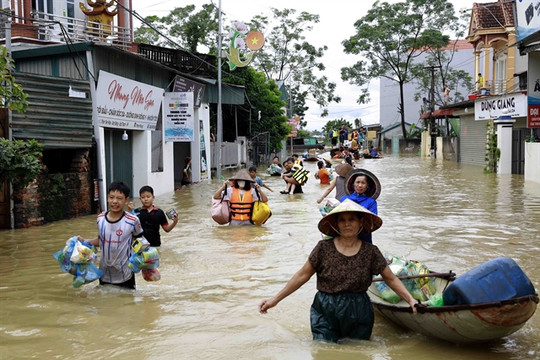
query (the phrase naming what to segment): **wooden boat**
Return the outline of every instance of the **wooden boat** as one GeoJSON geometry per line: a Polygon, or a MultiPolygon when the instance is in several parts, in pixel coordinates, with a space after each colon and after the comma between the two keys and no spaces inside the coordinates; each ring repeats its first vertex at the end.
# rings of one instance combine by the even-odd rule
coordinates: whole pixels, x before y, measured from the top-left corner
{"type": "MultiPolygon", "coordinates": [[[[434,307],[422,303],[417,308],[417,314],[413,314],[408,304],[403,301],[396,304],[391,304],[382,299],[374,282],[368,290],[368,294],[376,311],[386,319],[404,328],[454,343],[466,343],[485,342],[505,337],[519,330],[535,312],[539,299],[537,294],[519,297],[503,301],[464,305],[458,305],[434,307]]],[[[436,286],[437,294],[441,294],[455,278],[455,274],[451,273],[433,273],[429,274],[436,286]]],[[[403,279],[417,277],[425,277],[425,275],[399,277],[403,279]]]]}

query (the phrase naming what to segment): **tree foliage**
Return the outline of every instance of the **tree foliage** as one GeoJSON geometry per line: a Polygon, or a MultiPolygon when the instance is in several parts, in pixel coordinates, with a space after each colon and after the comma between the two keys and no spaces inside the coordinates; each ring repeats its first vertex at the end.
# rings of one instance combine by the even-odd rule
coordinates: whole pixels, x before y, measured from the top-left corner
{"type": "MultiPolygon", "coordinates": [[[[441,106],[445,104],[444,99],[444,86],[447,85],[451,90],[451,94],[450,98],[452,103],[464,101],[473,88],[473,80],[469,73],[464,70],[458,69],[454,69],[451,64],[457,51],[457,41],[451,41],[447,46],[437,48],[431,47],[427,49],[424,64],[428,66],[433,66],[439,69],[436,73],[434,97],[435,101],[435,105],[441,106]]],[[[431,86],[431,73],[424,71],[420,71],[416,76],[417,91],[414,96],[415,101],[423,97],[431,86]]],[[[457,25],[456,39],[460,39],[464,34],[469,25],[468,22],[469,18],[467,14],[465,17],[461,17],[457,25]]],[[[421,112],[429,111],[423,108],[421,112]]]]}
{"type": "Polygon", "coordinates": [[[23,90],[22,86],[16,83],[12,73],[14,71],[15,67],[13,59],[9,56],[6,47],[0,45],[0,107],[9,108],[10,110],[14,110],[18,112],[24,112],[28,109],[27,95],[23,90]]]}
{"type": "Polygon", "coordinates": [[[35,140],[21,141],[23,140],[15,140],[11,141],[7,139],[0,138],[0,184],[5,181],[12,182],[16,182],[20,185],[24,186],[33,180],[37,174],[41,171],[41,160],[43,146],[35,140]]]}
{"type": "MultiPolygon", "coordinates": [[[[291,129],[287,122],[287,117],[284,115],[283,108],[286,104],[280,99],[281,94],[277,86],[274,81],[266,79],[264,74],[249,67],[235,69],[234,76],[225,74],[222,80],[230,84],[237,84],[245,86],[246,92],[249,99],[252,111],[248,112],[243,111],[241,116],[238,117],[238,128],[251,129],[250,136],[254,136],[261,133],[270,132],[270,147],[273,151],[281,149],[281,142],[289,133],[291,129]]],[[[230,124],[234,123],[231,118],[226,123],[230,124]]]]}
{"type": "Polygon", "coordinates": [[[202,47],[206,48],[209,53],[217,54],[216,38],[217,40],[218,25],[217,12],[213,5],[209,4],[203,4],[201,10],[197,11],[195,5],[190,5],[173,9],[169,15],[163,17],[153,16],[146,17],[145,20],[150,26],[144,24],[135,30],[134,35],[136,41],[144,43],[167,47],[175,46],[166,39],[162,37],[151,28],[153,28],[166,35],[183,48],[193,53],[202,51],[202,47]]]}
{"type": "Polygon", "coordinates": [[[342,68],[342,79],[363,87],[358,99],[358,103],[367,103],[369,99],[368,85],[371,79],[385,77],[397,83],[400,89],[400,110],[403,138],[407,137],[405,125],[405,114],[403,92],[404,84],[412,81],[419,72],[422,65],[415,63],[416,59],[430,48],[440,48],[448,44],[450,38],[442,33],[447,30],[454,30],[456,22],[453,5],[446,0],[412,0],[391,4],[384,2],[376,1],[366,15],[355,23],[356,34],[342,42],[345,52],[350,54],[361,55],[361,59],[351,66],[342,68]]]}
{"type": "Polygon", "coordinates": [[[302,12],[297,15],[295,9],[286,9],[280,10],[272,8],[273,19],[260,15],[255,16],[249,24],[251,28],[265,33],[265,45],[254,57],[253,66],[264,73],[267,79],[272,79],[276,81],[283,81],[289,86],[293,101],[293,115],[302,116],[308,108],[305,101],[309,94],[322,109],[322,116],[326,116],[328,112],[326,108],[330,102],[338,102],[342,99],[335,94],[336,84],[329,81],[327,77],[321,74],[326,69],[321,60],[328,46],[317,47],[306,41],[305,34],[313,29],[313,25],[319,22],[319,16],[306,12],[302,12]]]}

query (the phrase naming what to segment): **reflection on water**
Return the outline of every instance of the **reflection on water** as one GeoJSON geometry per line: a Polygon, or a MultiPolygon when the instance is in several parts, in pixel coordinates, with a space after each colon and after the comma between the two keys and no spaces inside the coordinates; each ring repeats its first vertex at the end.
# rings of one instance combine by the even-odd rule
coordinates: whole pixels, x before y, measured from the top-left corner
{"type": "MultiPolygon", "coordinates": [[[[38,358],[89,359],[109,357],[116,359],[363,359],[381,360],[413,358],[430,360],[442,352],[449,358],[478,359],[532,359],[540,357],[540,317],[537,313],[518,333],[488,345],[458,346],[404,331],[377,317],[371,341],[351,342],[341,345],[312,342],[309,324],[309,308],[315,291],[315,278],[264,316],[257,314],[258,301],[277,292],[301,266],[320,237],[316,225],[320,217],[316,200],[325,189],[312,177],[301,195],[281,195],[284,184],[279,178],[267,176],[260,167],[259,174],[275,192],[267,192],[273,215],[263,227],[237,227],[219,226],[210,219],[210,197],[221,182],[201,183],[156,199],[156,205],[166,209],[173,207],[179,212],[179,225],[169,233],[162,232],[160,282],[150,284],[137,275],[137,290],[133,292],[89,284],[78,289],[72,289],[70,275],[61,273],[52,255],[73,235],[95,236],[95,215],[33,228],[0,232],[0,298],[0,359],[38,358]]],[[[384,224],[372,237],[381,250],[423,261],[434,270],[461,273],[494,257],[509,256],[516,260],[538,289],[540,285],[540,185],[524,182],[522,176],[484,175],[481,168],[414,157],[388,157],[377,160],[361,160],[358,165],[376,173],[383,187],[377,204],[384,224]]],[[[306,163],[309,170],[316,171],[316,163],[306,163]]]]}

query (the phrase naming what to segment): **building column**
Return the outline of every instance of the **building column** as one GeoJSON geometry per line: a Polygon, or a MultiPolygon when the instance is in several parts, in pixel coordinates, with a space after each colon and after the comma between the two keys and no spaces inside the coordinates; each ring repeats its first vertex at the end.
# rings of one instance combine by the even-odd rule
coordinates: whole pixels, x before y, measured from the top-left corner
{"type": "Polygon", "coordinates": [[[500,149],[500,156],[497,168],[497,174],[512,174],[512,134],[513,124],[515,121],[511,116],[507,115],[503,115],[495,119],[494,123],[497,127],[497,148],[500,149]]]}

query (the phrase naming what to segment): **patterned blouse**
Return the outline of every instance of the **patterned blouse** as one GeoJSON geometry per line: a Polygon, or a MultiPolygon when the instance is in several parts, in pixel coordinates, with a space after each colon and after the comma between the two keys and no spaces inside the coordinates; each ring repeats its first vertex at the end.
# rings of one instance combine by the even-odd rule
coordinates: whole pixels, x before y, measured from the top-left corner
{"type": "Polygon", "coordinates": [[[387,265],[387,261],[378,248],[374,245],[369,243],[363,242],[360,249],[357,254],[350,256],[344,255],[338,251],[334,243],[334,238],[326,240],[321,240],[312,251],[308,259],[316,271],[317,275],[317,290],[327,293],[358,293],[365,292],[371,284],[373,276],[381,273],[387,265]]]}

